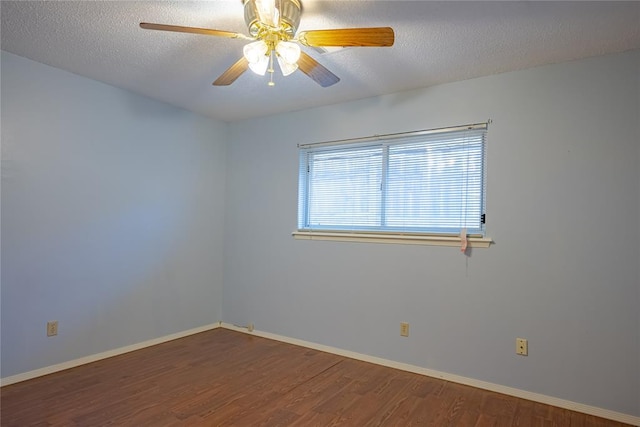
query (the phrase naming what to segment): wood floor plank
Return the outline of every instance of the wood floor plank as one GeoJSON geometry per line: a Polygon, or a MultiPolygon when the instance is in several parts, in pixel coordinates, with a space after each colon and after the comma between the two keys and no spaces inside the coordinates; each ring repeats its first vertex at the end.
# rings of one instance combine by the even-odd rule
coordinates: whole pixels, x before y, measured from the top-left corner
{"type": "Polygon", "coordinates": [[[425,426],[620,427],[624,424],[466,386],[224,329],[216,329],[9,386],[0,388],[0,425],[4,427],[45,426],[240,426],[372,426],[425,426]]]}
{"type": "Polygon", "coordinates": [[[446,410],[444,399],[436,395],[427,395],[427,396],[414,402],[413,407],[408,417],[415,425],[435,425],[438,419],[442,419],[446,410]]]}
{"type": "Polygon", "coordinates": [[[519,398],[514,416],[513,425],[519,427],[525,427],[542,426],[542,419],[536,416],[534,412],[534,402],[520,399],[519,398]]]}

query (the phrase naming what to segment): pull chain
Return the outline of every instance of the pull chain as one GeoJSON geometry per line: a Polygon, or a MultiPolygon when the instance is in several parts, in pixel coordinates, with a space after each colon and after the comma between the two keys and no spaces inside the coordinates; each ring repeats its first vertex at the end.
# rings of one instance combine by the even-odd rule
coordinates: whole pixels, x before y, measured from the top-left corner
{"type": "Polygon", "coordinates": [[[270,81],[268,82],[268,86],[272,87],[276,85],[275,84],[273,80],[274,71],[273,64],[273,49],[270,53],[270,58],[269,69],[267,70],[270,74],[270,81]]]}

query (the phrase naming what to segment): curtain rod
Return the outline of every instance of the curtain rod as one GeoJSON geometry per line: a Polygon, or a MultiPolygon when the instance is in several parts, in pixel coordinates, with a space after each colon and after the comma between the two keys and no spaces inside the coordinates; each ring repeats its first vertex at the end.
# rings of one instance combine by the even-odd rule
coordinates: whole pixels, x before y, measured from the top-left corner
{"type": "Polygon", "coordinates": [[[405,132],[389,134],[377,135],[366,137],[321,142],[302,144],[298,144],[298,148],[304,148],[328,146],[355,143],[364,143],[382,140],[396,139],[408,136],[413,136],[426,135],[438,133],[450,132],[468,130],[484,130],[488,129],[488,125],[493,122],[490,118],[487,122],[463,125],[457,126],[405,132]]]}

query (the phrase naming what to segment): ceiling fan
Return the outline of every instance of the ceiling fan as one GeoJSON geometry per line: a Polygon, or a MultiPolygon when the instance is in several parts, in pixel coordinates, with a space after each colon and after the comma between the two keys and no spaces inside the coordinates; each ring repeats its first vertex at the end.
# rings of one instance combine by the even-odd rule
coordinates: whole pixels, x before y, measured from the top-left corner
{"type": "Polygon", "coordinates": [[[216,86],[226,86],[231,84],[248,69],[260,75],[271,74],[268,85],[273,87],[274,57],[284,77],[299,69],[322,87],[327,87],[336,83],[341,79],[303,51],[297,43],[313,48],[334,47],[383,47],[392,46],[394,42],[394,30],[388,27],[331,29],[303,31],[296,35],[301,13],[301,4],[299,0],[243,0],[244,10],[244,17],[250,36],[239,33],[219,30],[141,22],[140,27],[144,29],[200,34],[252,41],[244,46],[242,57],[212,83],[216,86]]]}

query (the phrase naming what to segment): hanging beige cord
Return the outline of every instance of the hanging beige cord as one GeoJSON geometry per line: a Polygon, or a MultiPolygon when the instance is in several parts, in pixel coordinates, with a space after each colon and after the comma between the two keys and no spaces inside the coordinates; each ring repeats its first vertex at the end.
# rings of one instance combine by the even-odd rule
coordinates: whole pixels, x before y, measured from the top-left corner
{"type": "Polygon", "coordinates": [[[462,228],[460,234],[461,246],[460,250],[463,254],[466,252],[468,240],[467,242],[467,230],[466,228],[462,228]]]}

